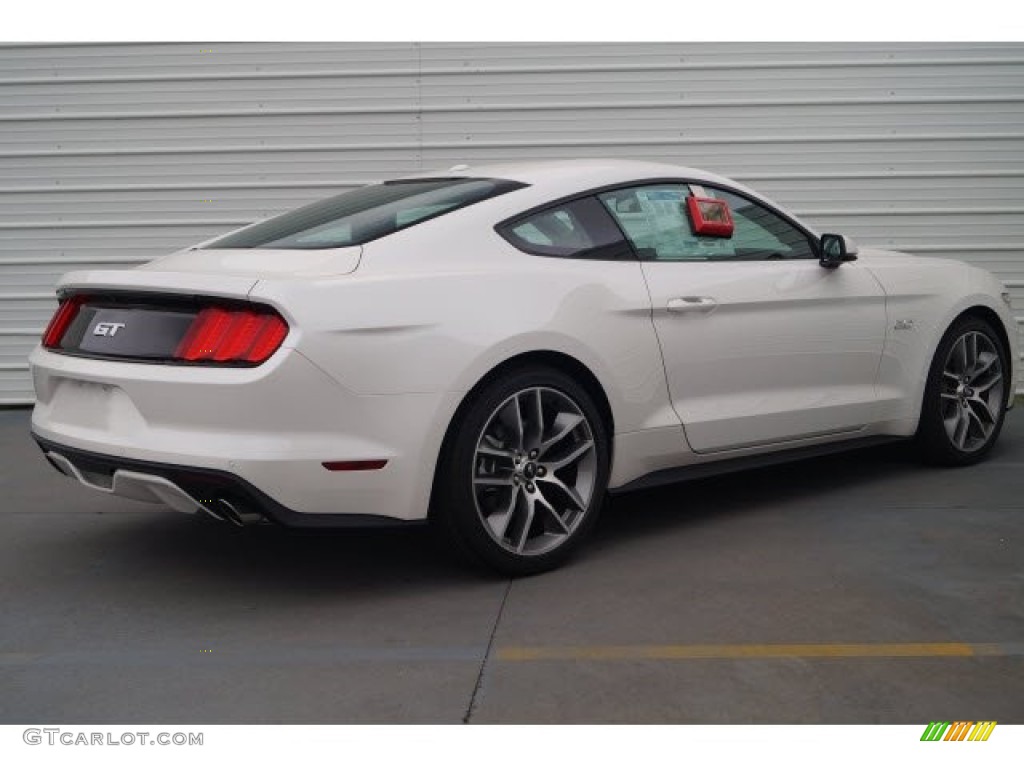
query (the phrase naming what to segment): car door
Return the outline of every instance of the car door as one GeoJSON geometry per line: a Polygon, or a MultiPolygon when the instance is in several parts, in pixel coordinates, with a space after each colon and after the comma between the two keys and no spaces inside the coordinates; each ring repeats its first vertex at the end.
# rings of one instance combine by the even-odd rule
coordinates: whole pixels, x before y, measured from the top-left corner
{"type": "Polygon", "coordinates": [[[886,321],[884,294],[873,274],[853,261],[831,270],[819,265],[811,235],[767,206],[732,191],[682,183],[663,183],[606,192],[599,196],[626,233],[640,257],[652,300],[654,323],[664,359],[671,397],[691,448],[700,453],[761,446],[821,436],[855,434],[876,417],[875,383],[885,336],[886,321]],[[724,199],[730,208],[735,227],[731,237],[697,237],[687,214],[687,196],[724,199]]]}

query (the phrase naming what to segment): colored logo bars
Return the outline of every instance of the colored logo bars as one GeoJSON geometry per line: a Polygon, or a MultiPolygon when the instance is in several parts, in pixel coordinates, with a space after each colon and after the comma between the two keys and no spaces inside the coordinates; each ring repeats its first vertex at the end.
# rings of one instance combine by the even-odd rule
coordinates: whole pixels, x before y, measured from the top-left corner
{"type": "Polygon", "coordinates": [[[921,741],[987,741],[997,723],[993,721],[956,721],[954,722],[930,722],[921,737],[921,741]]]}

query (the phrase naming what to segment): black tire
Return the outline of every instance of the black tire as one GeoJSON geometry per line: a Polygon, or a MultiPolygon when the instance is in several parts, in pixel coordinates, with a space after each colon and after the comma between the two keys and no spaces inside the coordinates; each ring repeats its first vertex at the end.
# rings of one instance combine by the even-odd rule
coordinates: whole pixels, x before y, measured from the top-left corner
{"type": "MultiPolygon", "coordinates": [[[[1004,420],[1010,375],[1008,355],[1000,337],[989,322],[977,316],[969,315],[960,318],[951,325],[938,344],[928,375],[916,440],[919,451],[925,461],[932,464],[948,466],[965,466],[979,462],[988,455],[999,436],[1004,420]],[[956,346],[958,356],[962,348],[957,346],[961,339],[970,334],[980,334],[996,354],[1001,382],[998,386],[1001,393],[991,407],[980,408],[977,403],[963,396],[969,393],[973,398],[978,396],[971,387],[970,369],[964,372],[966,377],[959,380],[948,369],[956,367],[957,363],[951,356],[956,346]],[[978,411],[977,423],[969,416],[965,419],[975,433],[960,446],[947,429],[947,421],[962,412],[965,403],[978,411]],[[984,435],[983,420],[991,427],[991,431],[984,435]],[[985,414],[992,417],[990,422],[984,418],[985,414]]],[[[984,385],[993,375],[990,368],[984,375],[976,378],[973,382],[984,385]]],[[[985,345],[978,336],[975,341],[985,345]]]]}
{"type": "MultiPolygon", "coordinates": [[[[430,520],[446,542],[462,554],[507,576],[522,576],[550,570],[566,562],[593,529],[606,494],[610,462],[609,439],[601,414],[587,390],[564,372],[546,366],[530,365],[501,374],[472,393],[456,414],[438,465],[430,520]],[[584,419],[535,459],[528,459],[530,446],[520,458],[507,457],[493,458],[477,451],[488,430],[503,430],[509,408],[524,408],[535,391],[539,419],[529,422],[526,412],[520,413],[518,438],[512,430],[505,441],[486,444],[504,452],[516,453],[532,423],[541,423],[534,444],[553,439],[561,429],[553,422],[545,428],[544,401],[551,412],[562,426],[578,415],[584,419]],[[581,481],[590,490],[585,509],[581,513],[570,495],[561,488],[581,481]],[[580,449],[584,457],[564,468],[554,467],[559,452],[569,456],[580,449]],[[490,489],[476,478],[510,476],[509,483],[490,489]],[[512,551],[517,540],[531,542],[537,551],[512,551]],[[578,409],[578,414],[557,413],[557,406],[569,407],[569,402],[578,409]],[[567,507],[564,518],[553,509],[561,502],[567,507]],[[592,440],[593,455],[587,447],[587,436],[592,440]],[[507,519],[499,541],[499,527],[507,519]],[[489,513],[480,508],[493,504],[489,513]],[[494,516],[498,509],[509,512],[494,516]]],[[[576,500],[583,500],[583,494],[576,493],[576,500]]]]}

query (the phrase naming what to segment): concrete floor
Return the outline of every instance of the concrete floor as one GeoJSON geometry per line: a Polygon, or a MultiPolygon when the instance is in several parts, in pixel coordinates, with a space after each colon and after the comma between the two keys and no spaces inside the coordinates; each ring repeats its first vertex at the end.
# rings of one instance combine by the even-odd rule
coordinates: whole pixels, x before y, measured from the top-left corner
{"type": "Polygon", "coordinates": [[[0,723],[513,722],[828,723],[917,723],[958,719],[1024,723],[1024,411],[1011,412],[1000,445],[986,464],[960,471],[921,468],[902,447],[887,447],[616,497],[582,556],[558,572],[514,582],[483,576],[444,559],[424,530],[307,533],[268,528],[242,530],[81,489],[51,470],[28,437],[28,411],[0,410],[0,723]],[[779,655],[779,644],[803,644],[779,655]]]}

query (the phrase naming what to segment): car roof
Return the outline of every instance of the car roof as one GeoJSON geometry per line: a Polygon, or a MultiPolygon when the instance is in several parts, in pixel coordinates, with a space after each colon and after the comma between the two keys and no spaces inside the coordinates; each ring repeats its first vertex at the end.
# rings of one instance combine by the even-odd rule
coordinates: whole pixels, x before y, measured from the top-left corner
{"type": "Polygon", "coordinates": [[[412,175],[402,178],[497,178],[518,181],[531,186],[546,197],[555,198],[590,189],[648,179],[682,178],[726,185],[756,194],[734,181],[718,175],[694,168],[663,163],[631,160],[607,159],[574,159],[476,165],[458,165],[452,168],[412,175]]]}
{"type": "MultiPolygon", "coordinates": [[[[488,201],[491,207],[517,207],[520,211],[542,206],[550,202],[601,188],[655,180],[682,179],[735,190],[780,212],[796,222],[814,237],[819,236],[815,229],[766,196],[732,179],[696,168],[672,164],[635,160],[599,158],[552,160],[457,166],[401,177],[405,179],[424,178],[482,178],[505,179],[524,183],[527,187],[507,196],[499,196],[488,201]]],[[[484,203],[463,210],[470,212],[484,208],[484,203]]],[[[515,211],[507,210],[500,214],[501,218],[511,216],[515,211]]]]}

